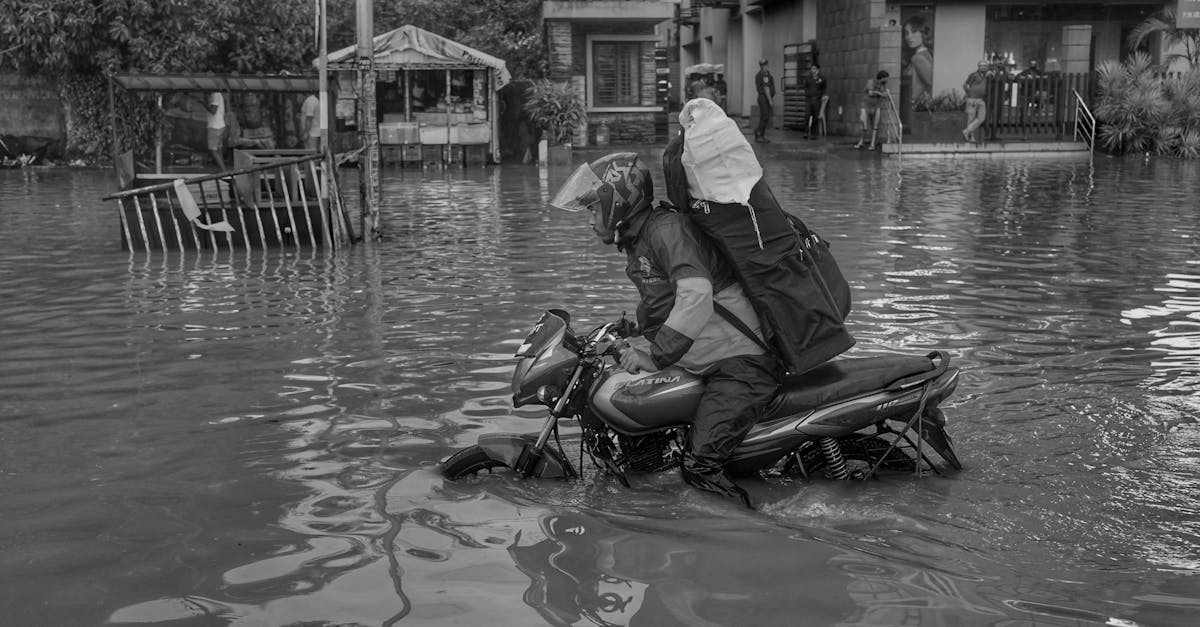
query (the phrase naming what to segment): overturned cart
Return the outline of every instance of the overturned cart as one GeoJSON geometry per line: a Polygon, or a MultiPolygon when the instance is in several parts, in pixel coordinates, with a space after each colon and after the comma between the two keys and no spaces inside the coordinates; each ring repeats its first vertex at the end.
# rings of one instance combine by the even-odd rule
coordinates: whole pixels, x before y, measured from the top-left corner
{"type": "Polygon", "coordinates": [[[239,249],[275,247],[340,246],[352,240],[352,228],[342,201],[330,158],[316,153],[298,157],[270,158],[263,163],[226,172],[196,176],[177,175],[165,181],[115,193],[104,198],[118,202],[123,247],[128,250],[239,249]]]}
{"type": "Polygon", "coordinates": [[[317,76],[222,75],[216,74],[118,74],[109,78],[109,93],[114,149],[113,159],[119,191],[103,198],[117,203],[122,245],[127,250],[240,249],[276,247],[337,246],[353,240],[352,228],[339,190],[335,160],[331,152],[298,147],[307,131],[301,102],[317,93],[317,76]],[[142,161],[137,160],[133,149],[118,154],[116,146],[131,146],[135,135],[117,111],[115,95],[118,87],[126,92],[156,94],[158,116],[172,123],[159,123],[152,153],[140,145],[142,161]],[[194,159],[212,140],[205,137],[208,112],[203,105],[223,102],[225,127],[219,151],[222,156],[232,156],[233,169],[212,173],[194,159]]]}

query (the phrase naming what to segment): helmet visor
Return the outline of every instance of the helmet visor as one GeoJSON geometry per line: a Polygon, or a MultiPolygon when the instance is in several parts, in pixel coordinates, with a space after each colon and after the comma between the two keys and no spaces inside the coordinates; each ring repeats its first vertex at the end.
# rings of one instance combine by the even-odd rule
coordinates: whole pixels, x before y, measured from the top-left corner
{"type": "Polygon", "coordinates": [[[559,209],[575,212],[585,210],[599,202],[597,191],[602,185],[601,180],[597,177],[588,164],[582,164],[575,170],[550,201],[550,205],[559,209]]]}

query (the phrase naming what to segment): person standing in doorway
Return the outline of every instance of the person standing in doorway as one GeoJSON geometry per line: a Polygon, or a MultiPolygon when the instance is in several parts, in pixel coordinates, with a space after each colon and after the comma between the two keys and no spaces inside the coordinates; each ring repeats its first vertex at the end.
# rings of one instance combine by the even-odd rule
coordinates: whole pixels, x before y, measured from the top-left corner
{"type": "Polygon", "coordinates": [[[826,92],[826,79],[821,73],[820,65],[814,63],[810,68],[810,75],[805,87],[807,114],[806,139],[814,139],[814,125],[816,125],[815,133],[819,136],[822,111],[821,112],[822,101],[826,92]]]}
{"type": "Polygon", "coordinates": [[[984,123],[987,113],[987,109],[984,99],[986,94],[987,78],[989,67],[988,61],[980,60],[977,66],[977,70],[969,75],[964,83],[963,87],[966,97],[965,101],[966,125],[961,132],[965,140],[970,143],[978,143],[976,131],[984,123]]]}
{"type": "Polygon", "coordinates": [[[206,147],[220,171],[225,171],[226,167],[223,160],[224,138],[226,129],[225,112],[225,99],[219,91],[212,91],[209,96],[206,106],[208,113],[206,125],[206,147]]]}
{"type": "Polygon", "coordinates": [[[765,134],[770,125],[773,109],[772,101],[775,96],[775,81],[768,68],[768,61],[765,57],[759,60],[760,71],[755,75],[755,82],[757,94],[757,103],[759,110],[759,118],[755,133],[755,142],[770,143],[765,134]]]}
{"type": "Polygon", "coordinates": [[[320,130],[319,117],[320,105],[318,97],[314,94],[310,94],[303,103],[301,110],[305,135],[305,149],[311,151],[317,151],[320,146],[320,130]]]}

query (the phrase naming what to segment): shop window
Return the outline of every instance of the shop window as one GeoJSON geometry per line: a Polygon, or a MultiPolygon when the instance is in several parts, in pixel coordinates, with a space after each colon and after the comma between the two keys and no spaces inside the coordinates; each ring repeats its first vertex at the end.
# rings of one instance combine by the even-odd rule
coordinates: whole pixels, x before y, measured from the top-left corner
{"type": "Polygon", "coordinates": [[[1064,68],[1070,42],[1064,41],[1064,28],[1071,26],[1091,26],[1092,37],[1085,61],[1090,68],[1105,60],[1118,60],[1128,54],[1126,42],[1129,30],[1161,5],[1150,3],[1108,4],[1098,3],[1063,3],[1059,4],[1029,3],[1029,4],[988,5],[985,39],[986,57],[1000,68],[1014,75],[1034,64],[1043,71],[1054,72],[1064,68]]]}
{"type": "Polygon", "coordinates": [[[445,72],[441,70],[416,70],[408,72],[411,82],[411,104],[413,113],[441,111],[446,111],[446,85],[445,72]]]}
{"type": "Polygon", "coordinates": [[[589,106],[594,109],[642,108],[655,106],[655,94],[654,51],[656,42],[655,37],[606,35],[589,38],[587,66],[589,106]]]}

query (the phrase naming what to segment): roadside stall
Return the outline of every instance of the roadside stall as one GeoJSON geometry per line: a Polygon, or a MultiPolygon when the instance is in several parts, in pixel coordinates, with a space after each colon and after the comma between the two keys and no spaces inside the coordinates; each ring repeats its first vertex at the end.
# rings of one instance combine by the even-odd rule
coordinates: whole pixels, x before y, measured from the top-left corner
{"type": "MultiPolygon", "coordinates": [[[[374,37],[374,68],[377,76],[374,118],[378,126],[382,160],[387,161],[452,164],[499,163],[497,93],[511,78],[504,61],[411,25],[374,37]]],[[[359,145],[356,124],[355,47],[350,46],[328,54],[327,61],[332,83],[336,79],[335,121],[331,129],[331,142],[335,150],[344,150],[359,145]]]]}

